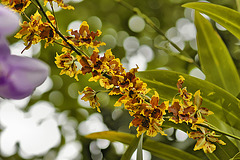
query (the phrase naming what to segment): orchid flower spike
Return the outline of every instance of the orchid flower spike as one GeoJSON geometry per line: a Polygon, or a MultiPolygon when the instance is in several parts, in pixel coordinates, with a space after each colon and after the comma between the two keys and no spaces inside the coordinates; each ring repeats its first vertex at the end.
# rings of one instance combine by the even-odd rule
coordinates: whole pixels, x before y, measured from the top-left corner
{"type": "Polygon", "coordinates": [[[0,23],[0,97],[10,99],[21,99],[26,97],[32,94],[36,87],[40,86],[44,82],[48,75],[48,65],[41,61],[33,58],[11,55],[7,40],[6,41],[6,36],[12,34],[18,27],[19,22],[19,18],[16,14],[0,5],[0,21],[5,23],[0,23]]]}

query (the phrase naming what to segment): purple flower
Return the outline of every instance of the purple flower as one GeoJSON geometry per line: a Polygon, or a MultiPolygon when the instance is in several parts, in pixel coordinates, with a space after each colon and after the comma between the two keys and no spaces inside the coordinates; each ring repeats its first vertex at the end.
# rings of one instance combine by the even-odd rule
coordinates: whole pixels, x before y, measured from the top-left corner
{"type": "Polygon", "coordinates": [[[19,26],[19,16],[17,15],[13,12],[1,5],[0,6],[0,23],[1,21],[0,26],[0,36],[6,36],[11,34],[16,31],[16,30],[19,26]]]}
{"type": "Polygon", "coordinates": [[[48,66],[43,62],[32,58],[19,56],[11,55],[8,43],[5,37],[6,36],[12,33],[17,29],[19,21],[19,17],[15,14],[2,6],[0,6],[0,22],[1,20],[0,27],[0,97],[4,98],[21,99],[26,97],[33,93],[36,87],[40,85],[44,82],[48,75],[48,66]]]}

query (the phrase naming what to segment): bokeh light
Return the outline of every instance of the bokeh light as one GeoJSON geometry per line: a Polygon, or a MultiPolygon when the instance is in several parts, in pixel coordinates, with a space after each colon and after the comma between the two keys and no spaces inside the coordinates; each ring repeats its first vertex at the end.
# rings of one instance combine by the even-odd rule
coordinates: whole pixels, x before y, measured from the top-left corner
{"type": "Polygon", "coordinates": [[[80,142],[76,141],[71,141],[73,142],[70,142],[61,147],[61,148],[57,157],[56,156],[56,160],[63,160],[78,159],[83,159],[80,157],[82,157],[81,153],[82,149],[82,144],[80,142]]]}
{"type": "Polygon", "coordinates": [[[87,118],[87,120],[80,123],[78,127],[79,134],[81,135],[85,135],[96,132],[107,131],[109,130],[107,126],[103,123],[103,119],[102,115],[98,113],[95,113],[91,115],[87,118]]]}
{"type": "Polygon", "coordinates": [[[40,51],[41,47],[41,43],[40,43],[33,45],[32,46],[32,47],[26,50],[25,50],[23,49],[27,46],[25,46],[23,41],[22,40],[18,40],[20,41],[14,43],[10,45],[11,54],[19,56],[23,56],[32,57],[37,55],[40,51]],[[24,52],[22,54],[20,53],[24,50],[24,52]]]}
{"type": "Polygon", "coordinates": [[[135,15],[133,16],[129,19],[128,24],[129,28],[134,32],[140,32],[144,30],[145,26],[145,22],[143,18],[139,16],[135,15]]]}
{"type": "Polygon", "coordinates": [[[18,108],[16,108],[14,104],[8,101],[3,101],[0,105],[0,124],[5,128],[1,134],[0,141],[0,148],[2,152],[5,156],[9,156],[15,154],[16,150],[16,144],[18,143],[22,153],[26,156],[30,156],[41,155],[45,154],[50,149],[56,146],[60,143],[60,134],[57,122],[54,117],[54,107],[50,103],[45,101],[41,101],[32,106],[30,110],[26,114],[18,108]]]}
{"type": "Polygon", "coordinates": [[[140,45],[139,42],[139,40],[135,37],[131,36],[126,38],[125,39],[123,43],[123,46],[126,51],[130,53],[136,51],[140,45]]]}
{"type": "Polygon", "coordinates": [[[194,68],[189,72],[189,76],[190,75],[197,78],[204,80],[206,79],[206,77],[202,71],[198,68],[194,67],[196,68],[194,68]]]}
{"type": "MultiPolygon", "coordinates": [[[[80,26],[82,22],[83,21],[77,20],[76,21],[72,21],[68,26],[68,28],[67,26],[68,30],[72,29],[73,31],[78,30],[79,30],[80,26]]],[[[69,33],[70,35],[70,32],[69,33]]]]}
{"type": "Polygon", "coordinates": [[[188,137],[187,133],[184,132],[178,129],[176,131],[176,137],[177,141],[181,142],[185,141],[188,137]]]}

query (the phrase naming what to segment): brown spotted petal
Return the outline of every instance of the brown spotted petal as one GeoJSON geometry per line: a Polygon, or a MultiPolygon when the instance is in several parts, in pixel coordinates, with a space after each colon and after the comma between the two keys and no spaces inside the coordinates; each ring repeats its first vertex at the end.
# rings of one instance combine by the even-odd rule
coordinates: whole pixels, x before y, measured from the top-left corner
{"type": "Polygon", "coordinates": [[[93,72],[92,71],[92,67],[89,63],[88,60],[89,58],[83,55],[83,57],[82,55],[79,61],[79,62],[82,66],[82,69],[81,70],[83,75],[87,73],[93,72]]]}
{"type": "Polygon", "coordinates": [[[94,51],[93,52],[93,53],[90,58],[90,59],[93,63],[94,64],[98,63],[96,62],[100,60],[99,57],[99,56],[98,52],[94,51]]]}
{"type": "Polygon", "coordinates": [[[180,90],[180,95],[183,99],[184,100],[191,100],[192,96],[192,93],[188,93],[186,88],[184,88],[180,90]]]}
{"type": "Polygon", "coordinates": [[[131,122],[133,126],[137,127],[138,126],[142,123],[143,119],[138,118],[140,117],[136,117],[131,121],[133,122],[131,122]]]}
{"type": "Polygon", "coordinates": [[[155,90],[155,93],[152,97],[150,102],[152,106],[153,107],[158,106],[159,100],[159,96],[157,92],[155,90]]]}
{"type": "Polygon", "coordinates": [[[179,119],[182,121],[188,122],[190,119],[190,115],[188,114],[179,114],[179,119]]]}
{"type": "Polygon", "coordinates": [[[180,107],[179,100],[177,99],[173,99],[172,105],[168,108],[169,113],[173,113],[174,116],[178,116],[181,106],[180,107]]]}
{"type": "Polygon", "coordinates": [[[213,144],[209,142],[206,142],[203,147],[204,154],[205,153],[213,153],[214,150],[216,150],[216,146],[213,144]]]}
{"type": "Polygon", "coordinates": [[[196,139],[198,139],[204,137],[204,134],[202,132],[198,131],[194,132],[191,132],[187,135],[189,135],[189,138],[196,139]]]}
{"type": "Polygon", "coordinates": [[[182,88],[182,85],[185,79],[183,76],[178,76],[181,78],[178,79],[177,86],[178,89],[182,88]]]}
{"type": "Polygon", "coordinates": [[[213,112],[208,109],[204,107],[202,107],[198,109],[201,114],[204,115],[208,115],[206,116],[214,114],[213,112]]]}
{"type": "Polygon", "coordinates": [[[185,114],[190,114],[191,115],[195,113],[196,111],[195,107],[194,106],[190,106],[190,107],[185,108],[183,112],[185,114]]]}
{"type": "Polygon", "coordinates": [[[205,138],[200,138],[199,140],[198,138],[196,145],[195,143],[194,151],[199,150],[203,148],[206,142],[205,138]]]}
{"type": "Polygon", "coordinates": [[[85,101],[89,101],[91,107],[93,108],[97,108],[97,111],[100,112],[99,105],[100,107],[100,103],[98,102],[99,98],[96,96],[96,92],[91,88],[89,87],[85,87],[83,91],[78,93],[81,95],[81,94],[85,94],[84,95],[81,99],[85,101]]]}

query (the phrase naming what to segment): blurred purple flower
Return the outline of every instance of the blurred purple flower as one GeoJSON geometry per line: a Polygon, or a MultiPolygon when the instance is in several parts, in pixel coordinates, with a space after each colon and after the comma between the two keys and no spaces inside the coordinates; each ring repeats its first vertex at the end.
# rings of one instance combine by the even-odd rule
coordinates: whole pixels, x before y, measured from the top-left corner
{"type": "Polygon", "coordinates": [[[16,14],[0,5],[0,63],[0,97],[5,98],[17,99],[21,99],[26,97],[33,93],[36,87],[40,85],[44,82],[48,75],[48,66],[43,62],[32,58],[19,56],[11,55],[7,40],[6,40],[5,36],[9,35],[15,31],[18,28],[19,18],[16,14]]]}

